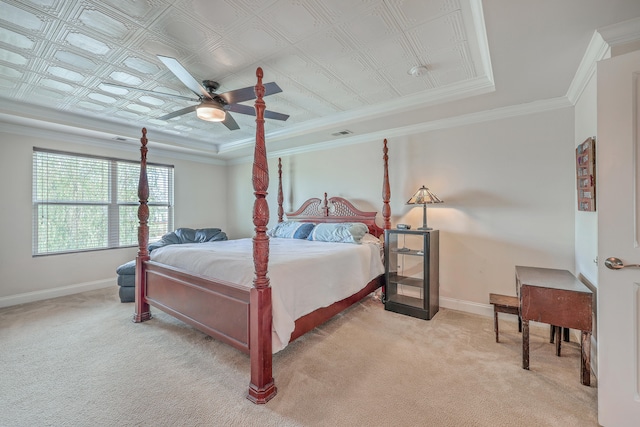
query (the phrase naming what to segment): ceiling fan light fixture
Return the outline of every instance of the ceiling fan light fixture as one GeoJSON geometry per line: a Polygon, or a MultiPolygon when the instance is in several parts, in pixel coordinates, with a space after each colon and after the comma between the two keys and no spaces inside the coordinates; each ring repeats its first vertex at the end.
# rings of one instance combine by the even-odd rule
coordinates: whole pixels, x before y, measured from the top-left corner
{"type": "Polygon", "coordinates": [[[208,105],[201,105],[196,108],[196,114],[199,119],[207,121],[216,122],[220,122],[225,120],[226,116],[226,112],[222,109],[216,106],[208,105]]]}

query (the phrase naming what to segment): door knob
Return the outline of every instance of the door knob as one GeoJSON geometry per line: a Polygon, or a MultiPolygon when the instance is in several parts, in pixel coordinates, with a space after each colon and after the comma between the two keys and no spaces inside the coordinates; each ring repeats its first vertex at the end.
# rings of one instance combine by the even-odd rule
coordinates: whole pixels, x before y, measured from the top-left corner
{"type": "Polygon", "coordinates": [[[605,260],[605,265],[607,268],[615,270],[620,269],[627,267],[640,267],[640,264],[632,264],[624,265],[624,263],[618,258],[614,257],[610,257],[605,260]]]}

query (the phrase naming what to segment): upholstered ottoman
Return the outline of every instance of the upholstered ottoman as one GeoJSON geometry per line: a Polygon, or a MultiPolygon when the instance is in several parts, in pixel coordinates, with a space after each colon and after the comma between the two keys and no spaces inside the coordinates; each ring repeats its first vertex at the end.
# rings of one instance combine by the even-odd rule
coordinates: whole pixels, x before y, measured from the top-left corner
{"type": "Polygon", "coordinates": [[[120,266],[116,270],[117,275],[118,273],[117,283],[119,287],[119,295],[121,302],[134,302],[135,278],[135,265],[137,261],[133,260],[120,266]]]}
{"type": "MultiPolygon", "coordinates": [[[[149,244],[148,248],[149,252],[164,246],[173,244],[194,243],[201,243],[215,241],[227,240],[227,235],[219,228],[206,228],[200,229],[180,228],[172,232],[165,234],[159,241],[149,244]]],[[[117,267],[116,272],[118,276],[117,281],[119,288],[119,295],[121,302],[134,302],[135,298],[135,260],[133,260],[117,267]]]]}

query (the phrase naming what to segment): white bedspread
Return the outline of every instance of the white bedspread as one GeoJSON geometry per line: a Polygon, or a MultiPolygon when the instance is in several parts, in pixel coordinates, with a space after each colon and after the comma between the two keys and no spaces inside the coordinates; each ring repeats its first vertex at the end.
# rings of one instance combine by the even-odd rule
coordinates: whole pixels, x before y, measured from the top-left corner
{"type": "MultiPolygon", "coordinates": [[[[328,306],[358,292],[366,284],[384,272],[379,246],[372,244],[329,243],[294,239],[270,238],[268,275],[272,289],[273,313],[273,353],[286,347],[295,326],[295,320],[319,308],[328,306]]],[[[253,286],[254,272],[252,249],[252,239],[243,239],[203,243],[170,245],[152,251],[151,260],[176,267],[204,276],[232,282],[249,288],[253,286]]]]}

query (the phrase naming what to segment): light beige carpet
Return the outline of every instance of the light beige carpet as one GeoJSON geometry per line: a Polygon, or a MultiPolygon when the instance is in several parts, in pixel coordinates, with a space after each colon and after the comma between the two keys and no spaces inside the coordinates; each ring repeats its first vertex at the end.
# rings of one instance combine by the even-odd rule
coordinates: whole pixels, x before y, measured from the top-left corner
{"type": "Polygon", "coordinates": [[[5,426],[537,426],[597,426],[596,380],[587,388],[579,382],[579,344],[564,344],[562,357],[556,358],[545,327],[532,327],[531,371],[521,369],[521,342],[515,321],[501,321],[501,344],[495,344],[491,318],[442,309],[430,322],[385,311],[379,302],[369,298],[298,340],[274,357],[274,376],[279,394],[266,405],[256,406],[244,398],[249,381],[249,357],[154,309],[154,319],[139,325],[132,322],[133,304],[119,304],[115,288],[0,309],[0,425],[5,426]]]}

